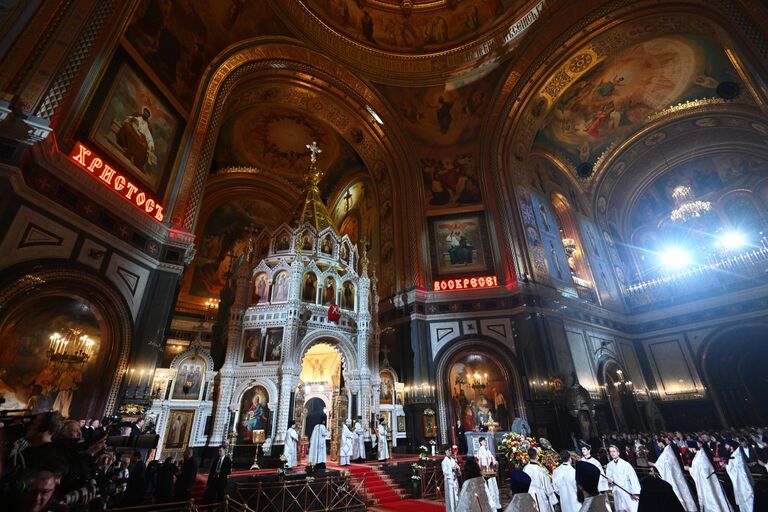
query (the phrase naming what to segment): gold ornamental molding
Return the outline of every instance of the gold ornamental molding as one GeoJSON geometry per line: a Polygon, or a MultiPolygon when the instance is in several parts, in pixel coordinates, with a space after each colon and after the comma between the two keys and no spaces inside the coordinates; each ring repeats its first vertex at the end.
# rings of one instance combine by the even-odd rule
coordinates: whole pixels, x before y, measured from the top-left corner
{"type": "MultiPolygon", "coordinates": [[[[535,24],[549,4],[555,4],[557,0],[530,0],[519,9],[508,14],[508,22],[499,25],[478,36],[474,41],[446,50],[418,54],[400,53],[378,49],[361,43],[331,27],[300,0],[269,0],[270,5],[284,23],[336,58],[365,74],[377,82],[393,85],[412,85],[415,81],[422,85],[444,84],[447,75],[457,75],[475,72],[484,65],[489,65],[498,61],[514,47],[531,26],[535,24]]],[[[422,7],[414,2],[414,8],[431,9],[442,6],[445,2],[436,1],[422,7]]]]}

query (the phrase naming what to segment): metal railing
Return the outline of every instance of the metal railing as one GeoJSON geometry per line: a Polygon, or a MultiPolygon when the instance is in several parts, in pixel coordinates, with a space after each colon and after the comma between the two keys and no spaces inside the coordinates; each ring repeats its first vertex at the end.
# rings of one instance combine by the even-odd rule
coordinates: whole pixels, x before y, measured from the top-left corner
{"type": "Polygon", "coordinates": [[[444,494],[443,483],[443,475],[441,466],[437,465],[428,465],[419,472],[420,476],[421,498],[443,498],[444,494]]]}
{"type": "Polygon", "coordinates": [[[257,512],[243,503],[239,503],[228,496],[222,502],[211,504],[197,504],[192,500],[179,502],[159,503],[128,507],[108,508],[110,512],[257,512]]]}
{"type": "Polygon", "coordinates": [[[245,504],[252,509],[261,512],[286,512],[291,511],[314,512],[366,510],[366,503],[362,493],[362,482],[354,485],[349,479],[338,476],[333,476],[311,479],[287,480],[275,482],[263,482],[240,484],[236,484],[234,496],[237,501],[245,504]]]}

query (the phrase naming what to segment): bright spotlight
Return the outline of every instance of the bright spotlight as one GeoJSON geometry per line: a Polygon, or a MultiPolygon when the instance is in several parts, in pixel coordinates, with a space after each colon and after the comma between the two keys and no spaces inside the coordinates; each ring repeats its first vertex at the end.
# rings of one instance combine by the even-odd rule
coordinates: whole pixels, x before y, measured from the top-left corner
{"type": "Polygon", "coordinates": [[[716,245],[721,249],[730,251],[742,248],[746,243],[746,238],[744,234],[736,231],[728,231],[719,236],[716,245]]]}
{"type": "Polygon", "coordinates": [[[691,263],[691,259],[688,253],[682,249],[678,248],[671,248],[659,253],[659,261],[666,267],[672,269],[680,269],[685,267],[691,263]]]}

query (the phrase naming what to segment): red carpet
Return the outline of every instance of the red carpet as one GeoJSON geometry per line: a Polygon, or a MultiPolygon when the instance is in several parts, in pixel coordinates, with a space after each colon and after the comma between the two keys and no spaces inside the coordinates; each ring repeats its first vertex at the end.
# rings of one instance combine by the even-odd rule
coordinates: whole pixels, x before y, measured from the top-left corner
{"type": "Polygon", "coordinates": [[[375,507],[375,510],[398,512],[442,512],[446,509],[442,502],[423,500],[408,499],[393,503],[389,503],[384,506],[375,507]]]}

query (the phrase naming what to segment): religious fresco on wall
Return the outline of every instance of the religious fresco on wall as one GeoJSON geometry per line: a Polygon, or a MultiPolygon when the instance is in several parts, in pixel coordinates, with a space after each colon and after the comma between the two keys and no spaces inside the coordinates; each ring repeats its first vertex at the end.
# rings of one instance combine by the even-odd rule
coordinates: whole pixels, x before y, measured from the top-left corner
{"type": "Polygon", "coordinates": [[[78,135],[91,141],[101,151],[101,156],[109,158],[116,169],[130,174],[159,196],[171,171],[182,130],[182,121],[179,115],[148,80],[122,52],[117,52],[86,113],[78,135]]]}
{"type": "Polygon", "coordinates": [[[48,410],[58,410],[65,416],[78,416],[86,412],[93,395],[92,391],[102,377],[106,379],[104,363],[107,356],[102,349],[102,329],[99,321],[100,313],[89,305],[73,298],[60,296],[40,297],[24,305],[5,321],[0,334],[0,392],[5,400],[0,409],[30,409],[34,414],[48,410]],[[83,365],[57,362],[49,358],[50,336],[55,333],[65,336],[70,333],[70,329],[79,329],[79,336],[86,335],[93,341],[92,355],[83,365]]]}
{"type": "MultiPolygon", "coordinates": [[[[379,262],[380,248],[380,221],[381,217],[375,191],[371,182],[367,177],[355,179],[341,188],[338,193],[330,211],[331,216],[341,236],[347,235],[352,243],[356,244],[365,238],[368,248],[368,257],[370,261],[379,262]]],[[[344,259],[348,258],[349,250],[343,244],[340,248],[340,255],[344,259]]],[[[391,229],[384,225],[383,229],[391,229]]]]}
{"type": "Polygon", "coordinates": [[[191,107],[195,92],[204,70],[215,56],[232,43],[257,36],[287,34],[282,24],[265,2],[246,1],[224,2],[201,2],[193,0],[142,0],[125,34],[127,41],[179,101],[187,108],[191,107]]]}
{"type": "Polygon", "coordinates": [[[477,353],[463,353],[453,360],[448,368],[447,383],[451,399],[448,414],[452,426],[459,420],[467,431],[472,431],[485,425],[491,417],[499,424],[497,430],[508,430],[514,415],[511,405],[513,397],[510,381],[497,360],[485,354],[477,353]],[[485,387],[472,387],[472,382],[485,382],[485,387]]]}
{"type": "Polygon", "coordinates": [[[345,281],[342,287],[341,298],[341,305],[342,309],[351,310],[355,310],[355,285],[350,281],[345,281]]]}
{"type": "Polygon", "coordinates": [[[612,264],[607,252],[603,244],[603,238],[600,234],[600,232],[592,221],[583,216],[578,215],[580,234],[581,234],[582,248],[590,265],[594,282],[600,297],[604,303],[609,302],[616,304],[620,304],[621,300],[621,296],[617,287],[616,282],[613,277],[616,273],[616,267],[612,264]]]}
{"type": "Polygon", "coordinates": [[[430,253],[433,279],[450,276],[468,276],[493,273],[493,260],[490,249],[484,215],[480,213],[462,214],[429,218],[430,253]]]}
{"type": "Polygon", "coordinates": [[[421,88],[405,88],[389,86],[381,86],[382,91],[396,111],[403,126],[412,137],[421,169],[424,184],[426,209],[431,212],[444,211],[462,207],[478,206],[482,203],[477,157],[479,148],[477,136],[482,126],[482,122],[501,71],[497,71],[482,80],[466,84],[451,82],[441,86],[421,88]]]}
{"type": "Polygon", "coordinates": [[[428,52],[441,50],[467,43],[495,25],[510,9],[522,6],[524,2],[513,0],[448,0],[442,8],[423,10],[413,8],[406,17],[401,9],[400,2],[392,0],[376,3],[359,0],[303,0],[306,6],[332,28],[360,43],[383,50],[398,52],[428,52]]]}
{"type": "Polygon", "coordinates": [[[257,385],[247,390],[243,395],[240,404],[240,414],[238,424],[238,443],[252,443],[254,438],[259,435],[254,432],[264,432],[260,442],[263,442],[266,437],[269,437],[271,421],[271,413],[268,407],[269,397],[267,390],[263,386],[257,385]]]}
{"type": "Polygon", "coordinates": [[[178,366],[171,396],[172,400],[200,400],[204,388],[205,380],[205,372],[207,365],[204,359],[198,356],[190,356],[181,361],[178,366]]]}
{"type": "Polygon", "coordinates": [[[558,222],[550,202],[535,192],[530,192],[530,198],[534,216],[539,229],[540,242],[547,260],[551,278],[558,283],[567,287],[572,287],[571,273],[568,260],[563,247],[562,236],[559,230],[558,222]]]}
{"type": "Polygon", "coordinates": [[[271,302],[278,303],[287,301],[289,281],[287,272],[283,271],[275,275],[272,288],[272,297],[271,302]]]}
{"type": "Polygon", "coordinates": [[[235,259],[246,251],[249,234],[247,230],[251,226],[268,229],[277,225],[282,221],[283,214],[270,202],[254,199],[240,199],[222,203],[211,211],[201,224],[204,226],[202,232],[189,287],[189,294],[196,297],[218,297],[226,279],[226,273],[235,259]]]}
{"type": "MultiPolygon", "coordinates": [[[[738,79],[721,47],[707,38],[691,35],[669,35],[637,43],[609,56],[576,80],[558,96],[546,117],[535,141],[536,145],[566,157],[574,166],[584,162],[594,162],[610,145],[626,136],[641,126],[649,115],[681,102],[716,96],[716,88],[721,81],[738,79]]],[[[595,57],[585,54],[590,63],[595,57]]]]}
{"type": "Polygon", "coordinates": [[[317,298],[317,279],[316,275],[312,272],[306,272],[303,279],[302,290],[302,301],[311,303],[315,303],[317,298]]]}
{"type": "Polygon", "coordinates": [[[518,200],[518,206],[520,211],[528,249],[531,255],[534,274],[539,278],[549,276],[547,258],[538,225],[538,222],[534,210],[533,198],[530,191],[525,187],[521,185],[516,188],[518,200]]]}
{"type": "Polygon", "coordinates": [[[226,120],[220,132],[214,158],[220,167],[247,165],[252,166],[290,178],[301,184],[310,163],[310,156],[305,145],[310,141],[316,141],[322,150],[319,159],[319,165],[327,167],[338,159],[342,150],[341,143],[332,128],[303,112],[284,107],[269,104],[239,112],[226,120]]]}

